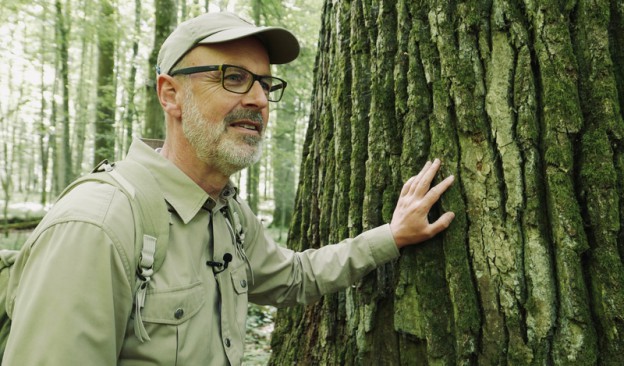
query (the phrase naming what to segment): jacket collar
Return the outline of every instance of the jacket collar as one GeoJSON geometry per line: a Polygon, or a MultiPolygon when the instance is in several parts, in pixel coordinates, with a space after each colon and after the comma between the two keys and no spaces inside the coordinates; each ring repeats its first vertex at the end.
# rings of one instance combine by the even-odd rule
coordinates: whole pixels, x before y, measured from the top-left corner
{"type": "Polygon", "coordinates": [[[166,200],[180,217],[185,224],[192,220],[202,208],[221,208],[227,200],[233,198],[237,195],[237,187],[230,181],[222,191],[221,196],[223,203],[216,202],[189,177],[171,162],[159,154],[156,149],[162,146],[162,141],[151,140],[147,143],[135,138],[130,147],[127,158],[142,164],[149,169],[163,190],[163,194],[166,200]]]}

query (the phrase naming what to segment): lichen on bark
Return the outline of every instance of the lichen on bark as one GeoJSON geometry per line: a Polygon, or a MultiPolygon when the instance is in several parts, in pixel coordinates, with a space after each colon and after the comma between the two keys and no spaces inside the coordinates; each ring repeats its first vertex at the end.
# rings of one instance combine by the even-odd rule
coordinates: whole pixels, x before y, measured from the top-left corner
{"type": "Polygon", "coordinates": [[[436,181],[453,173],[457,180],[433,208],[433,219],[443,211],[455,211],[455,220],[444,233],[427,242],[403,250],[400,259],[380,267],[352,287],[313,306],[279,311],[273,364],[301,363],[423,365],[520,365],[617,364],[624,347],[624,269],[624,160],[623,83],[624,8],[619,0],[571,1],[536,1],[352,0],[326,2],[313,109],[302,165],[302,176],[289,245],[298,250],[324,245],[389,221],[403,181],[418,172],[425,162],[440,157],[443,163],[436,181]],[[299,354],[285,348],[296,345],[283,340],[286,334],[297,335],[299,354]],[[329,70],[335,78],[322,75],[329,70]]]}

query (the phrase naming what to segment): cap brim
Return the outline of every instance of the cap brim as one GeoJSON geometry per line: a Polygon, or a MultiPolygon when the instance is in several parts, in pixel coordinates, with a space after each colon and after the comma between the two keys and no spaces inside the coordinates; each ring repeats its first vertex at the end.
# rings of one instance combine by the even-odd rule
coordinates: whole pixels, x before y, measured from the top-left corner
{"type": "Polygon", "coordinates": [[[197,44],[205,44],[220,43],[244,38],[252,36],[256,36],[264,45],[267,50],[271,64],[284,64],[293,61],[298,57],[300,50],[299,43],[292,33],[285,29],[277,27],[265,27],[255,28],[241,27],[239,28],[232,28],[215,33],[197,42],[197,44]]]}

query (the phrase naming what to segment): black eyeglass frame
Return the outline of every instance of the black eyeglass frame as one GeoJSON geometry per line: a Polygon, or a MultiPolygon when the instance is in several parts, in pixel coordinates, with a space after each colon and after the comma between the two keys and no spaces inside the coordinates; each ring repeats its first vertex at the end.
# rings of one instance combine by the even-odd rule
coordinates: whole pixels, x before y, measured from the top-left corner
{"type": "Polygon", "coordinates": [[[173,77],[177,75],[189,75],[197,73],[215,71],[221,71],[221,84],[224,89],[230,92],[238,94],[247,94],[257,80],[266,92],[267,99],[272,102],[279,102],[282,98],[287,85],[286,81],[280,78],[268,75],[259,75],[239,66],[227,64],[222,64],[220,65],[213,65],[199,66],[184,68],[172,71],[169,75],[173,77]],[[252,81],[244,92],[235,91],[228,89],[225,85],[225,71],[230,67],[243,70],[251,75],[253,79],[252,81]],[[266,82],[262,81],[267,78],[278,80],[280,83],[276,84],[272,83],[271,87],[265,88],[266,82]],[[278,99],[274,100],[270,99],[271,92],[282,89],[282,91],[278,99]]]}

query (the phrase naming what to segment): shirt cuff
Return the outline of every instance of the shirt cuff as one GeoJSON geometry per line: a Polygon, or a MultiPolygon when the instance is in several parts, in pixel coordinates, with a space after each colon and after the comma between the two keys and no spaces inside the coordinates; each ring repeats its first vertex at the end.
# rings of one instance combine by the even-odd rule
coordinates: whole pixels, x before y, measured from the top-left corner
{"type": "Polygon", "coordinates": [[[399,257],[400,253],[391,232],[389,224],[386,224],[367,231],[362,235],[366,235],[366,240],[368,243],[374,260],[376,265],[379,266],[399,257]]]}

